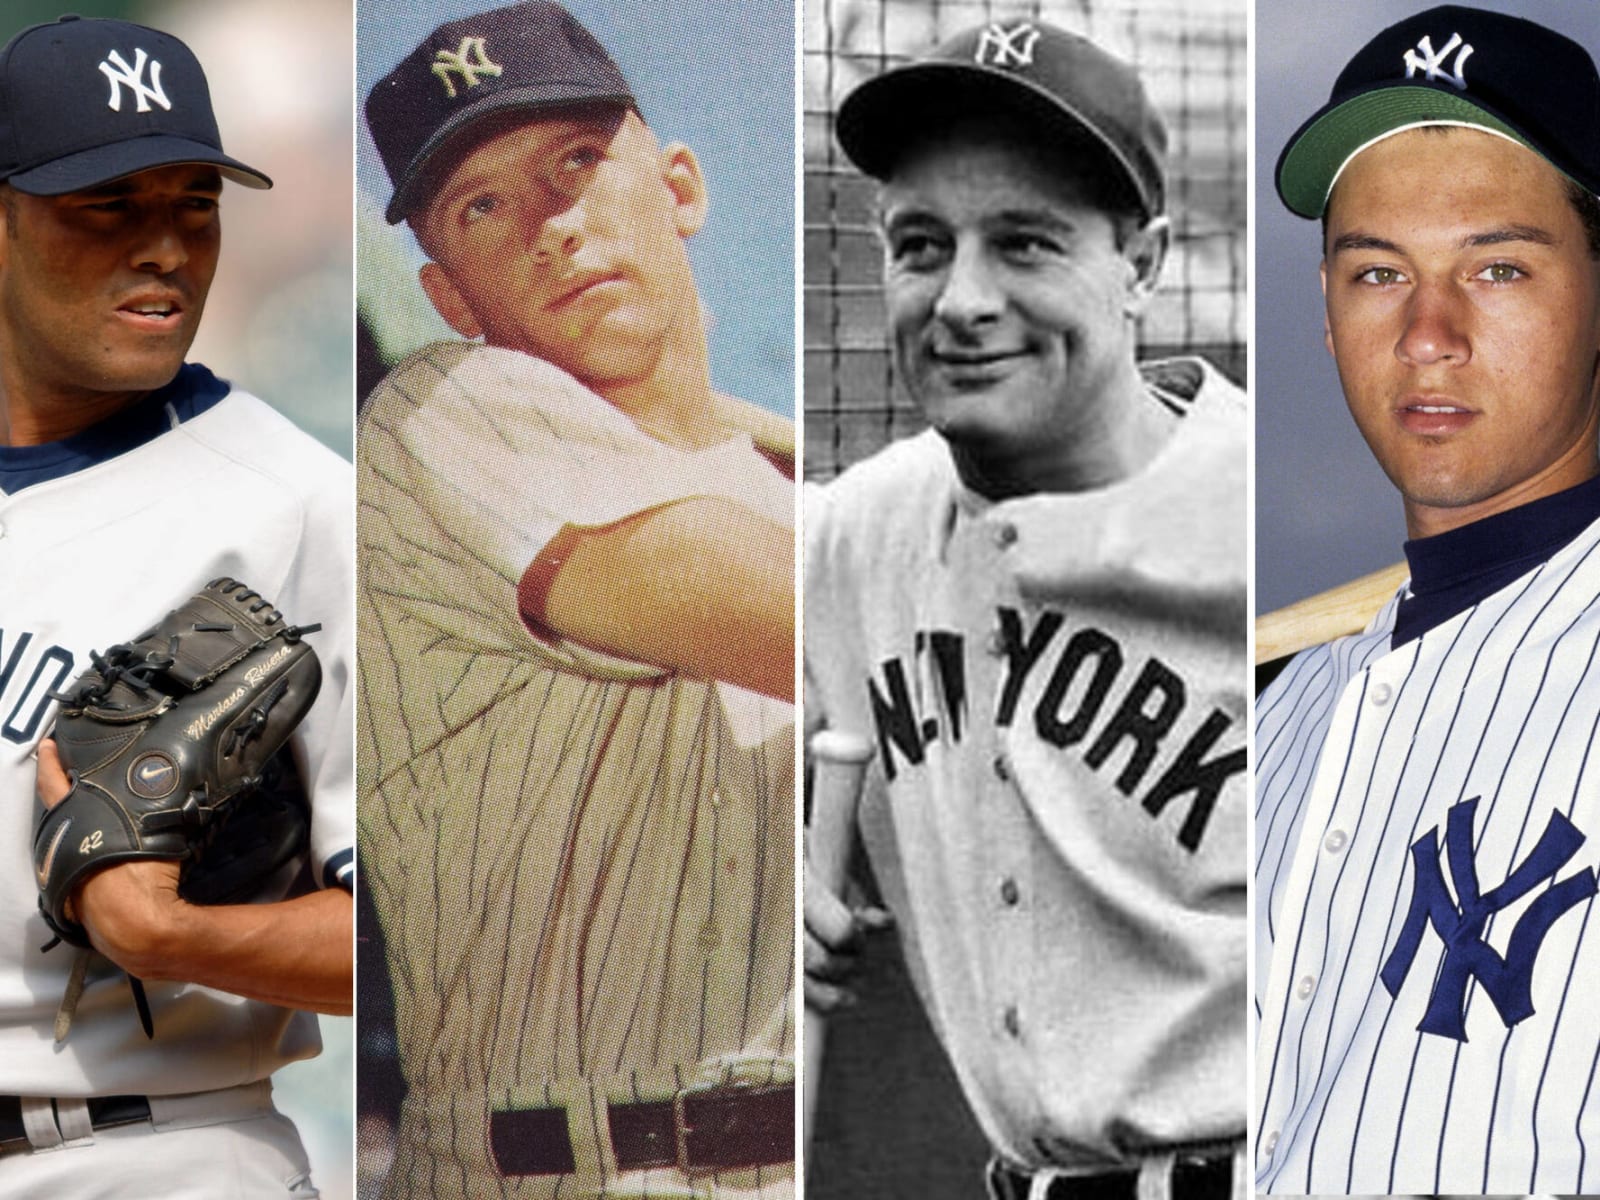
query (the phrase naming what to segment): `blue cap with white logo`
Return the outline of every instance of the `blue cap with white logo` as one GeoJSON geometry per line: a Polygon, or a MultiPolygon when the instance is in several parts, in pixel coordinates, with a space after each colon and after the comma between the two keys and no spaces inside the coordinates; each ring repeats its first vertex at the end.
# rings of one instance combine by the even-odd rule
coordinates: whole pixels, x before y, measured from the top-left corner
{"type": "Polygon", "coordinates": [[[1357,153],[1390,134],[1422,125],[1462,125],[1495,133],[1523,144],[1593,193],[1600,193],[1600,76],[1588,51],[1575,41],[1531,21],[1502,13],[1445,5],[1414,15],[1380,32],[1354,56],[1335,81],[1329,101],[1297,130],[1279,158],[1275,177],[1280,197],[1291,211],[1309,218],[1321,217],[1340,172],[1357,153]]]}
{"type": "Polygon", "coordinates": [[[253,188],[270,188],[270,178],[224,153],[203,70],[192,52],[178,38],[140,25],[114,20],[64,16],[56,22],[32,26],[15,35],[0,51],[0,179],[28,194],[57,195],[91,188],[151,168],[188,163],[215,164],[227,178],[253,188]]]}

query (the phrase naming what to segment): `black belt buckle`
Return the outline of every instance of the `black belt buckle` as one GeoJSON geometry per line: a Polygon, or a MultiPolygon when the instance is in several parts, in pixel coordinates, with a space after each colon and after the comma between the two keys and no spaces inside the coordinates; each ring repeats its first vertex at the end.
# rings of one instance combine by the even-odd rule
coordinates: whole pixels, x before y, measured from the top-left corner
{"type": "Polygon", "coordinates": [[[733,1083],[694,1084],[679,1091],[672,1100],[678,1167],[687,1177],[794,1161],[794,1085],[733,1083]]]}

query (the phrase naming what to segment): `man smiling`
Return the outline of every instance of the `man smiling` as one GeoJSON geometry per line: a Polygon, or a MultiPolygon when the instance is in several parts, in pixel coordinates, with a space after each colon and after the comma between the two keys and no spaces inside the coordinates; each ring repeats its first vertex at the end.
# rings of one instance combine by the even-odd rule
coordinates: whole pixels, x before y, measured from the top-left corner
{"type": "Polygon", "coordinates": [[[1600,708],[1600,379],[1600,131],[1600,75],[1583,47],[1537,24],[1500,14],[1446,6],[1382,30],[1342,71],[1329,102],[1299,129],[1278,162],[1278,191],[1293,212],[1322,219],[1327,338],[1353,418],[1404,504],[1411,578],[1363,633],[1299,655],[1259,699],[1257,1187],[1277,1192],[1581,1193],[1595,1190],[1587,1148],[1600,1133],[1590,1096],[1599,1046],[1591,1004],[1600,970],[1592,926],[1600,787],[1596,721],[1600,708]]]}
{"type": "Polygon", "coordinates": [[[395,985],[400,1060],[409,1086],[386,1196],[786,1196],[793,1192],[793,460],[751,440],[786,425],[712,389],[704,323],[685,244],[706,219],[706,180],[687,146],[658,143],[612,58],[564,7],[536,0],[441,25],[372,90],[367,119],[395,187],[387,217],[409,222],[429,260],[419,274],[433,306],[466,341],[429,345],[398,366],[375,392],[360,429],[363,571],[362,839],[395,985]]]}
{"type": "MultiPolygon", "coordinates": [[[[1136,321],[1154,290],[1167,249],[1166,130],[1133,69],[1086,39],[1035,21],[978,26],[852,92],[837,114],[840,145],[881,187],[885,299],[898,374],[933,429],[887,449],[807,496],[805,588],[807,717],[874,745],[862,800],[862,828],[874,868],[905,939],[911,975],[993,1151],[987,1185],[1000,1200],[1085,1194],[1190,1198],[1242,1195],[1245,1035],[1244,571],[1245,415],[1241,394],[1199,359],[1138,363],[1136,321]]],[[[807,877],[807,996],[823,1007],[863,919],[807,877]]]]}

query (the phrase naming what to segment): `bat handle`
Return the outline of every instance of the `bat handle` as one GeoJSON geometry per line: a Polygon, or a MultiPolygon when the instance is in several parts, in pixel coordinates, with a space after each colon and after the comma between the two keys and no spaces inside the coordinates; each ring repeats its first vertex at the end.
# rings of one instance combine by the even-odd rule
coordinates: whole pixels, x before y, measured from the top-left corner
{"type": "Polygon", "coordinates": [[[866,768],[874,752],[872,744],[861,735],[841,730],[825,729],[814,735],[810,743],[813,761],[812,810],[807,836],[807,850],[811,870],[818,882],[837,892],[844,886],[858,805],[866,768]]]}
{"type": "MultiPolygon", "coordinates": [[[[806,835],[808,874],[816,883],[838,895],[845,885],[858,805],[867,766],[873,754],[873,745],[862,736],[842,730],[823,729],[809,742],[812,758],[812,812],[806,835]]],[[[803,1128],[806,1147],[810,1147],[823,1052],[826,1020],[820,1013],[807,1009],[804,1024],[803,1128]]]]}

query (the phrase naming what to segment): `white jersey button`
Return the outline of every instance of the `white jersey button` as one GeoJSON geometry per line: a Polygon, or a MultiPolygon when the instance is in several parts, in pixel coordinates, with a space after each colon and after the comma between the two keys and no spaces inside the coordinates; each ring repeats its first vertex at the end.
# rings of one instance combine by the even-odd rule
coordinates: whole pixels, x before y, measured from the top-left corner
{"type": "Polygon", "coordinates": [[[1337,829],[1329,832],[1325,839],[1324,845],[1326,850],[1331,853],[1337,854],[1344,848],[1348,840],[1347,834],[1342,830],[1337,829]]]}
{"type": "Polygon", "coordinates": [[[989,634],[985,643],[985,647],[989,655],[997,658],[1003,655],[1005,650],[1005,641],[1002,632],[998,629],[994,629],[989,634]]]}
{"type": "Polygon", "coordinates": [[[1373,704],[1379,706],[1386,705],[1392,697],[1393,689],[1386,683],[1379,682],[1371,688],[1370,697],[1373,704]]]}
{"type": "Polygon", "coordinates": [[[1002,1018],[1003,1026],[1007,1034],[1014,1038],[1020,1036],[1020,1015],[1015,1005],[1006,1006],[1002,1018]]]}
{"type": "Polygon", "coordinates": [[[1299,998],[1303,1000],[1308,999],[1314,991],[1316,982],[1314,976],[1308,975],[1301,978],[1296,988],[1296,993],[1299,998]]]}
{"type": "Polygon", "coordinates": [[[1006,878],[1000,885],[1000,895],[1004,904],[1009,907],[1016,906],[1020,898],[1020,890],[1014,879],[1006,878]]]}
{"type": "Polygon", "coordinates": [[[1266,1138],[1262,1147],[1262,1151],[1265,1156],[1270,1158],[1274,1154],[1279,1138],[1279,1131],[1272,1131],[1266,1138]]]}
{"type": "Polygon", "coordinates": [[[1016,542],[1018,535],[1017,527],[1007,521],[996,526],[993,533],[995,544],[1002,549],[1010,547],[1016,542]]]}

